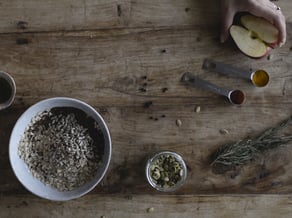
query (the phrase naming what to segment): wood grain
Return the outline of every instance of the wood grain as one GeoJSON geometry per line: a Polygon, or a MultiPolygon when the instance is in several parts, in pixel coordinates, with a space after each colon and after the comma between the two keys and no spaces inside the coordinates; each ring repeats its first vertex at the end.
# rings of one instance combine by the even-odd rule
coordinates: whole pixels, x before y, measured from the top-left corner
{"type": "MultiPolygon", "coordinates": [[[[0,217],[20,217],[25,214],[29,217],[77,217],[81,216],[96,217],[104,215],[108,217],[232,217],[236,216],[255,217],[290,217],[292,182],[291,144],[265,154],[245,166],[223,174],[215,174],[208,162],[208,156],[222,144],[249,137],[253,137],[291,116],[292,102],[291,48],[292,30],[291,3],[287,0],[277,1],[287,18],[287,42],[285,46],[273,50],[270,57],[257,60],[250,59],[239,52],[231,40],[224,44],[219,44],[219,1],[167,0],[141,0],[99,1],[87,0],[81,1],[73,0],[27,1],[13,0],[0,2],[0,62],[1,70],[9,72],[15,79],[17,86],[17,94],[14,104],[10,108],[0,112],[0,217]],[[43,99],[57,96],[66,96],[80,99],[90,104],[100,112],[108,124],[113,142],[113,155],[109,170],[101,184],[85,197],[65,203],[56,203],[43,200],[33,196],[18,182],[11,169],[8,156],[9,136],[18,117],[31,105],[43,99]],[[144,177],[144,164],[148,155],[161,150],[173,150],[182,155],[188,166],[188,176],[186,184],[178,191],[169,195],[164,195],[153,190],[147,183],[144,177]],[[263,68],[269,72],[271,81],[266,88],[254,88],[249,81],[224,76],[202,70],[201,66],[204,58],[211,58],[246,70],[263,68]],[[241,106],[230,105],[224,98],[197,88],[187,87],[180,82],[182,74],[187,71],[192,72],[209,81],[221,86],[243,90],[246,96],[246,102],[241,106]],[[147,213],[148,207],[155,207],[154,213],[147,213]],[[177,118],[183,122],[179,128],[176,123],[177,118]],[[225,128],[229,133],[224,135],[219,132],[225,128]],[[200,113],[194,112],[197,106],[201,107],[200,113]]],[[[285,133],[292,133],[291,125],[285,133]]]]}
{"type": "MultiPolygon", "coordinates": [[[[61,31],[91,30],[100,29],[150,27],[154,28],[190,26],[198,28],[202,28],[210,26],[213,28],[219,25],[220,21],[219,16],[219,1],[209,0],[200,1],[188,0],[182,0],[178,1],[172,0],[161,0],[159,1],[153,0],[144,1],[140,0],[101,0],[97,1],[93,0],[61,0],[50,0],[45,3],[41,1],[33,0],[14,0],[10,1],[0,1],[0,33],[23,32],[38,32],[61,31]]],[[[289,0],[282,0],[277,3],[281,8],[286,17],[288,22],[291,22],[292,18],[290,14],[292,7],[289,0]]]]}
{"type": "Polygon", "coordinates": [[[219,2],[210,0],[204,1],[181,0],[183,1],[166,0],[158,1],[152,0],[148,1],[126,0],[85,0],[81,1],[77,0],[65,0],[61,1],[55,0],[51,0],[46,3],[34,0],[29,0],[24,2],[20,0],[9,1],[1,2],[0,13],[1,14],[0,27],[2,33],[15,32],[65,31],[71,30],[106,29],[130,27],[132,28],[141,27],[181,26],[192,25],[200,25],[203,23],[214,24],[218,12],[219,2]],[[208,14],[210,19],[204,19],[201,13],[208,14]]]}
{"type": "MultiPolygon", "coordinates": [[[[290,49],[286,46],[273,52],[273,60],[251,60],[239,53],[234,48],[219,44],[213,30],[197,30],[184,28],[177,30],[150,30],[132,33],[122,31],[111,31],[111,36],[99,36],[98,30],[93,37],[78,33],[62,35],[50,34],[9,34],[1,37],[0,48],[0,63],[4,70],[10,73],[16,80],[18,91],[15,104],[0,117],[1,129],[5,137],[6,147],[12,126],[19,115],[25,108],[41,99],[58,96],[67,96],[82,99],[97,108],[103,115],[108,123],[113,140],[113,156],[110,169],[102,187],[97,188],[95,192],[110,193],[154,193],[145,181],[143,163],[147,155],[159,150],[175,150],[184,157],[190,169],[189,178],[186,185],[178,193],[182,194],[225,193],[291,193],[291,173],[290,148],[286,147],[261,158],[233,175],[215,175],[207,162],[209,154],[222,144],[248,137],[253,137],[291,115],[292,104],[291,99],[291,75],[289,71],[292,56],[290,49]],[[201,63],[206,56],[245,68],[265,66],[272,78],[269,86],[262,89],[253,88],[249,81],[227,77],[201,70],[201,63]],[[227,86],[245,90],[247,98],[245,104],[239,107],[233,106],[221,97],[199,89],[185,86],[179,81],[184,71],[191,71],[210,81],[222,86],[227,86]],[[27,39],[28,44],[17,44],[19,37],[27,39]],[[219,134],[221,129],[227,129],[230,133],[226,135],[219,134]],[[175,123],[178,118],[184,124],[178,128],[175,123]],[[195,113],[195,108],[198,104],[202,109],[200,113],[195,113]],[[206,49],[207,45],[213,45],[206,49]],[[240,59],[240,63],[235,62],[240,59]]],[[[21,189],[12,174],[6,157],[2,160],[7,177],[2,183],[2,190],[8,193],[16,193],[21,189]]],[[[288,41],[292,37],[289,33],[288,41]]]]}
{"type": "Polygon", "coordinates": [[[17,199],[10,197],[0,197],[0,217],[5,218],[13,217],[18,218],[25,216],[29,218],[36,217],[42,217],[46,218],[53,217],[81,217],[85,216],[90,218],[103,217],[132,218],[151,217],[155,218],[166,217],[175,218],[179,217],[184,218],[194,217],[199,218],[209,218],[224,217],[228,218],[237,217],[244,217],[248,218],[259,217],[273,218],[276,217],[287,218],[291,217],[292,209],[291,210],[292,195],[281,195],[279,196],[271,195],[249,196],[251,195],[223,196],[218,195],[212,196],[192,196],[188,195],[182,196],[124,195],[91,195],[69,202],[50,202],[31,196],[26,196],[20,195],[17,199]],[[147,212],[150,208],[154,208],[153,212],[147,212]]]}

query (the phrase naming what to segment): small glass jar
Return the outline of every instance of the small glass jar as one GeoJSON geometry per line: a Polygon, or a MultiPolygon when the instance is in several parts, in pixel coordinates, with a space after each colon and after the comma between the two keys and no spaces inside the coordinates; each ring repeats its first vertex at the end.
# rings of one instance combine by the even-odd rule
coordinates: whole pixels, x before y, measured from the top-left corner
{"type": "MultiPolygon", "coordinates": [[[[149,184],[154,188],[159,191],[166,192],[171,192],[175,191],[183,185],[187,177],[187,168],[185,163],[181,156],[174,152],[170,151],[162,151],[155,154],[147,161],[145,170],[146,176],[146,178],[149,184]],[[152,174],[153,174],[152,170],[154,170],[154,168],[158,159],[168,158],[169,157],[173,157],[175,160],[176,164],[178,164],[180,169],[180,173],[179,174],[180,178],[179,179],[175,184],[171,185],[172,186],[166,185],[162,186],[162,184],[160,184],[154,179],[152,174]]],[[[166,169],[159,169],[162,171],[161,173],[166,169]]],[[[159,171],[158,174],[160,173],[159,171]]]]}
{"type": "Polygon", "coordinates": [[[6,109],[7,108],[13,103],[16,93],[16,85],[14,80],[12,77],[12,76],[5,72],[1,71],[0,72],[0,110],[6,109]]]}

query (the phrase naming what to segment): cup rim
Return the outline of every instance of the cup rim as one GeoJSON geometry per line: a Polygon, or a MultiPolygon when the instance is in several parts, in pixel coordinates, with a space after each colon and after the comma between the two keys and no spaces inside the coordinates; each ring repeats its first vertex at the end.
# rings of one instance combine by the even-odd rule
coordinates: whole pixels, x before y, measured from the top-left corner
{"type": "Polygon", "coordinates": [[[0,110],[2,110],[8,108],[13,102],[15,98],[16,92],[16,84],[12,76],[6,72],[2,71],[0,71],[0,78],[2,78],[6,80],[9,84],[12,89],[12,93],[10,97],[6,102],[0,103],[0,110]]]}

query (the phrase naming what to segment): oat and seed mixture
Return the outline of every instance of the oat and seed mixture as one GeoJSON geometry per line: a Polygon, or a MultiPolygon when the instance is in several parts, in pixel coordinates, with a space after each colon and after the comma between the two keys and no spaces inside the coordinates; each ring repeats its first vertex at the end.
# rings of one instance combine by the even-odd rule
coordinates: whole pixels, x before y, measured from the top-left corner
{"type": "Polygon", "coordinates": [[[18,155],[24,160],[33,176],[42,182],[55,188],[60,191],[69,191],[81,186],[94,177],[99,166],[101,160],[103,141],[103,136],[96,122],[82,111],[74,108],[54,108],[49,111],[42,112],[35,117],[25,131],[18,148],[18,155]]]}

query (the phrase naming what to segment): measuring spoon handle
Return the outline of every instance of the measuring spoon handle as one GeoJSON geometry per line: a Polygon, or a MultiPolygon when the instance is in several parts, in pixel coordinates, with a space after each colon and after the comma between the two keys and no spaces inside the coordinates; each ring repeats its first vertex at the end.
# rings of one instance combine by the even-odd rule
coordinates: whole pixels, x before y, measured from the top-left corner
{"type": "Polygon", "coordinates": [[[194,75],[188,72],[187,72],[183,75],[182,79],[183,83],[184,81],[185,83],[195,87],[199,87],[203,89],[208,90],[215,93],[228,97],[231,90],[226,89],[215,85],[202,79],[201,79],[194,75]]]}
{"type": "Polygon", "coordinates": [[[237,76],[243,78],[250,79],[251,77],[252,72],[251,71],[247,71],[237,68],[218,62],[209,59],[205,59],[203,63],[203,64],[202,68],[208,70],[223,74],[231,76],[237,76]]]}

